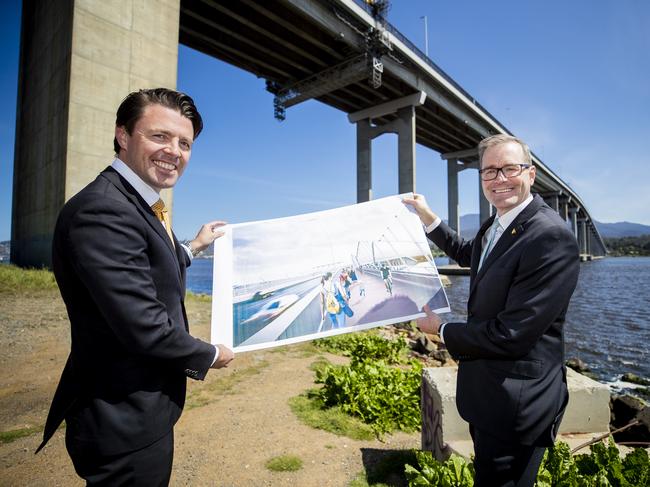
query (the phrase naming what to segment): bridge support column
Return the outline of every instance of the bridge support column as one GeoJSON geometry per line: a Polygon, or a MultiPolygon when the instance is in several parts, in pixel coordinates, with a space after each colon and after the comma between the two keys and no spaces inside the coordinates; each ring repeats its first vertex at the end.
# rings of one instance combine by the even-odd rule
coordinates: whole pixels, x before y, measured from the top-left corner
{"type": "Polygon", "coordinates": [[[448,206],[448,225],[457,232],[460,232],[459,209],[458,178],[459,167],[456,159],[447,159],[447,166],[448,206]]]}
{"type": "Polygon", "coordinates": [[[372,175],[371,171],[372,151],[372,142],[370,122],[368,119],[357,121],[357,203],[369,201],[372,199],[372,175]]]}
{"type": "Polygon", "coordinates": [[[559,194],[556,192],[549,192],[545,193],[541,193],[541,195],[548,206],[549,206],[559,213],[559,194]]]}
{"type": "Polygon", "coordinates": [[[559,205],[560,203],[559,210],[560,215],[567,223],[569,220],[569,197],[565,196],[561,196],[563,197],[560,197],[559,205]]]}
{"type": "MultiPolygon", "coordinates": [[[[441,154],[441,158],[447,161],[448,210],[448,225],[456,231],[460,233],[459,205],[458,184],[458,173],[463,170],[469,168],[478,169],[479,167],[477,147],[441,154]]],[[[479,175],[479,203],[480,217],[481,221],[490,216],[491,209],[489,203],[485,200],[479,175]]]]}
{"type": "Polygon", "coordinates": [[[587,254],[587,220],[581,217],[578,221],[578,243],[580,254],[587,254]]]}
{"type": "Polygon", "coordinates": [[[398,137],[398,193],[416,192],[416,139],[415,134],[416,126],[415,107],[411,105],[398,110],[398,118],[396,122],[398,137]]]}
{"type": "MultiPolygon", "coordinates": [[[[49,267],[51,258],[51,240],[58,212],[64,203],[93,179],[111,161],[116,108],[129,92],[145,87],[164,86],[173,89],[176,85],[180,0],[138,0],[137,8],[109,9],[101,2],[76,1],[50,2],[24,0],[23,8],[17,106],[11,240],[11,261],[20,266],[49,267]]],[[[165,191],[163,197],[171,208],[171,191],[165,191]]]]}
{"type": "Polygon", "coordinates": [[[482,186],[482,181],[479,173],[478,175],[478,182],[479,204],[479,215],[480,225],[492,215],[492,206],[486,198],[484,194],[482,186]]]}
{"type": "Polygon", "coordinates": [[[372,197],[372,188],[371,174],[372,156],[371,143],[373,139],[385,133],[396,133],[398,137],[398,193],[415,192],[416,168],[415,160],[416,156],[416,124],[415,107],[423,104],[427,95],[423,92],[416,93],[347,115],[349,122],[357,124],[357,202],[369,201],[372,197]],[[394,113],[398,114],[396,119],[384,125],[372,125],[372,120],[394,113]]]}
{"type": "Polygon", "coordinates": [[[578,229],[577,218],[578,208],[576,207],[569,207],[568,211],[570,220],[571,228],[576,239],[578,239],[578,229]]]}

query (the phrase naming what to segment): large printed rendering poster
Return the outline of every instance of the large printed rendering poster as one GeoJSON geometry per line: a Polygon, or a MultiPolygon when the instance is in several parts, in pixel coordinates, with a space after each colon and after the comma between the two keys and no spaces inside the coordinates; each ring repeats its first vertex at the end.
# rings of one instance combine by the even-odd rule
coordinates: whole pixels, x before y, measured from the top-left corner
{"type": "Polygon", "coordinates": [[[401,197],[395,196],[335,209],[290,217],[226,226],[225,235],[215,242],[211,339],[213,343],[222,343],[238,351],[254,350],[410,320],[424,315],[421,311],[426,303],[435,312],[449,312],[449,305],[419,219],[401,201],[401,197]]]}

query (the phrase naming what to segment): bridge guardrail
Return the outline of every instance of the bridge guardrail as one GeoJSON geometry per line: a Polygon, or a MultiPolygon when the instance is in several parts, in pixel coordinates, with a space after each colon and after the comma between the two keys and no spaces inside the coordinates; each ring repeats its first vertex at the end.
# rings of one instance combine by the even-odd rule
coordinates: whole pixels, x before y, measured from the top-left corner
{"type": "MultiPolygon", "coordinates": [[[[506,128],[483,106],[471,95],[465,90],[441,68],[424,53],[411,41],[394,26],[385,19],[383,19],[386,29],[420,57],[426,63],[473,103],[487,115],[508,134],[513,134],[506,128]]],[[[369,15],[373,15],[371,7],[362,0],[352,0],[359,6],[365,10],[369,15]]]]}

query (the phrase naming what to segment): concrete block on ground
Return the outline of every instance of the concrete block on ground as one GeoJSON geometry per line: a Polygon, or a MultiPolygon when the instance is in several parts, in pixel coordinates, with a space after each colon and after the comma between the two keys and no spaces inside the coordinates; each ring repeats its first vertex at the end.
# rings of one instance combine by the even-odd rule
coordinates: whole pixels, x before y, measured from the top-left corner
{"type": "Polygon", "coordinates": [[[569,391],[569,401],[559,430],[559,434],[578,433],[601,433],[609,430],[610,412],[609,404],[610,400],[609,387],[571,369],[567,369],[567,380],[569,391]]]}
{"type": "MultiPolygon", "coordinates": [[[[445,459],[453,452],[469,457],[473,450],[468,423],[461,418],[456,407],[456,389],[457,367],[441,367],[423,369],[421,396],[422,418],[422,449],[432,451],[435,457],[441,460],[445,459]]],[[[560,429],[560,439],[571,444],[591,438],[609,430],[609,390],[607,386],[599,383],[568,368],[567,377],[570,397],[560,429]]]]}

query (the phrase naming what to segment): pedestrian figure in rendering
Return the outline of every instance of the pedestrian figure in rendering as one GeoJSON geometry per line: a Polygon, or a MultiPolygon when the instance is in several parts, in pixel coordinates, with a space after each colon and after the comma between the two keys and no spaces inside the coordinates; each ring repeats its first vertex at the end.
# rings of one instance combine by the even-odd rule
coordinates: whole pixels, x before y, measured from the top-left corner
{"type": "Polygon", "coordinates": [[[460,415],[469,423],[475,454],[475,486],[533,486],[545,449],[553,445],[568,398],[564,357],[564,324],[567,308],[578,279],[579,259],[577,241],[562,218],[537,195],[530,194],[536,173],[527,144],[510,135],[496,135],[484,139],[478,146],[483,194],[496,210],[496,215],[485,221],[474,239],[466,241],[443,222],[427,205],[423,196],[417,195],[403,201],[415,209],[426,228],[427,236],[452,259],[471,270],[466,322],[442,323],[439,317],[426,308],[427,317],[418,321],[420,328],[427,333],[439,333],[449,352],[459,363],[456,400],[460,415]]]}
{"type": "Polygon", "coordinates": [[[191,336],[184,303],[186,270],[195,255],[221,236],[224,222],[214,221],[203,225],[194,239],[186,247],[178,241],[173,233],[160,191],[174,186],[189,162],[192,145],[202,128],[201,117],[189,95],[158,87],[129,94],[117,110],[114,138],[115,159],[97,178],[67,202],[59,215],[53,238],[53,270],[69,315],[71,326],[71,350],[49,412],[40,451],[64,419],[66,423],[66,446],[76,471],[90,485],[168,486],[172,468],[174,443],[173,428],[183,409],[187,377],[202,381],[210,368],[224,368],[233,358],[233,352],[221,344],[216,346],[191,336]]]}
{"type": "Polygon", "coordinates": [[[342,328],[345,326],[345,320],[346,316],[340,301],[345,301],[342,296],[344,292],[341,288],[337,278],[333,278],[332,273],[328,271],[323,277],[321,281],[320,299],[321,309],[321,320],[324,320],[326,314],[329,318],[333,329],[342,328]]]}
{"type": "Polygon", "coordinates": [[[386,288],[386,290],[392,297],[392,278],[391,274],[390,269],[386,264],[387,263],[382,263],[382,266],[380,267],[381,275],[382,273],[382,278],[386,288]]]}

